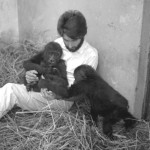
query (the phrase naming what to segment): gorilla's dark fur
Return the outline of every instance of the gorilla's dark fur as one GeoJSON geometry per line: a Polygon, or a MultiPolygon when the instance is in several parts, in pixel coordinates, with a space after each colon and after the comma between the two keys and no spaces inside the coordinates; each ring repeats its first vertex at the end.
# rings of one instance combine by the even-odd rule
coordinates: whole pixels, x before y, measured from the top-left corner
{"type": "Polygon", "coordinates": [[[98,115],[103,116],[103,132],[108,136],[113,138],[113,131],[112,126],[119,121],[122,120],[124,121],[124,125],[126,129],[133,128],[136,122],[135,116],[134,118],[128,111],[128,101],[101,78],[96,72],[93,68],[87,65],[81,65],[75,69],[74,74],[75,80],[74,84],[70,87],[69,92],[70,97],[75,96],[84,95],[89,99],[91,106],[91,115],[97,126],[98,116],[98,115]]]}
{"type": "Polygon", "coordinates": [[[55,42],[49,42],[44,48],[44,50],[40,52],[36,55],[31,58],[30,59],[23,62],[23,65],[26,71],[32,70],[36,70],[38,73],[39,81],[35,83],[27,83],[25,78],[24,82],[25,80],[24,84],[26,85],[28,91],[32,90],[38,92],[42,89],[40,88],[46,88],[62,98],[64,98],[68,96],[68,84],[66,68],[65,61],[61,59],[62,53],[63,53],[62,50],[61,46],[57,43],[55,42]],[[45,79],[42,79],[42,77],[41,79],[42,74],[45,79]]]}

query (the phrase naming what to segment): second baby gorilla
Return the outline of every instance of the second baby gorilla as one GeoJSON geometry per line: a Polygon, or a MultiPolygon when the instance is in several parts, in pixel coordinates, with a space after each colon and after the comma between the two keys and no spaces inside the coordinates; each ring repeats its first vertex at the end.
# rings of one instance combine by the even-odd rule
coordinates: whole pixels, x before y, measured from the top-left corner
{"type": "Polygon", "coordinates": [[[92,118],[96,124],[97,126],[98,119],[98,115],[102,116],[103,118],[103,126],[102,126],[104,134],[106,134],[108,137],[113,138],[113,125],[119,121],[122,120],[124,121],[124,125],[126,129],[132,128],[135,125],[136,121],[135,117],[132,116],[128,111],[128,101],[101,78],[97,73],[91,66],[85,65],[81,65],[75,69],[74,74],[75,80],[74,84],[70,87],[69,92],[69,96],[71,97],[75,96],[84,95],[89,99],[91,107],[91,114],[92,118]]]}
{"type": "Polygon", "coordinates": [[[62,50],[61,46],[57,43],[55,42],[50,42],[43,48],[45,49],[34,56],[30,58],[30,59],[23,62],[23,67],[24,67],[26,71],[32,70],[36,70],[38,72],[37,76],[39,77],[39,81],[35,83],[36,82],[27,83],[26,79],[25,81],[25,84],[28,91],[32,90],[36,92],[40,92],[41,88],[46,88],[62,98],[64,98],[68,96],[68,84],[66,68],[65,61],[61,59],[62,53],[63,53],[62,50]],[[44,79],[42,77],[43,75],[44,79]]]}

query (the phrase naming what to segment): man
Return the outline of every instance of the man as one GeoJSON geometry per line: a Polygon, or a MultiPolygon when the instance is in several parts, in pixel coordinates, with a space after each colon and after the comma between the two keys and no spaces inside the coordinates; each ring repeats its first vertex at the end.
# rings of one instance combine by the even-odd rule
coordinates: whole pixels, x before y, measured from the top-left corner
{"type": "MultiPolygon", "coordinates": [[[[63,54],[62,59],[66,60],[67,72],[67,76],[69,84],[69,86],[74,82],[74,78],[73,73],[75,68],[80,65],[82,64],[86,64],[91,66],[96,69],[97,68],[98,60],[98,54],[97,50],[87,43],[84,38],[87,32],[87,26],[85,17],[83,16],[81,12],[74,10],[70,10],[61,15],[58,21],[57,29],[60,36],[61,37],[55,40],[55,41],[59,43],[61,46],[63,50],[63,54]]],[[[73,103],[73,102],[70,101],[60,100],[55,99],[55,94],[50,91],[44,90],[46,89],[41,90],[41,92],[28,92],[23,84],[22,85],[13,83],[8,83],[1,88],[0,89],[0,118],[5,114],[16,104],[23,109],[28,110],[36,111],[37,110],[41,110],[47,107],[55,109],[59,109],[65,111],[69,110],[73,103]]],[[[38,71],[32,70],[26,72],[26,79],[28,83],[39,80],[38,79],[36,75],[38,71]]]]}

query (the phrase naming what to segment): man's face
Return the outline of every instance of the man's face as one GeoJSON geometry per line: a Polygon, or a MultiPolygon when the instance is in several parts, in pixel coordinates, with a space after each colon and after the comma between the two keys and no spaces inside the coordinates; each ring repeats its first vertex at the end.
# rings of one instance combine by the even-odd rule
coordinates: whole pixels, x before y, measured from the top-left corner
{"type": "Polygon", "coordinates": [[[81,39],[73,39],[69,38],[65,33],[63,36],[63,40],[66,47],[70,52],[75,52],[79,49],[82,44],[83,40],[81,39]]]}

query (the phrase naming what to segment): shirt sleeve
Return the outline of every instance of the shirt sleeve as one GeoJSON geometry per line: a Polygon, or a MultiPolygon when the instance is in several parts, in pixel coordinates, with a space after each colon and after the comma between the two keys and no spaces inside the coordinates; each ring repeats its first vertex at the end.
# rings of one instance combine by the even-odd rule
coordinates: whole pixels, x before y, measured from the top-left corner
{"type": "Polygon", "coordinates": [[[93,66],[92,67],[96,70],[98,65],[98,53],[97,53],[94,55],[89,57],[89,59],[87,61],[87,65],[93,66]]]}

